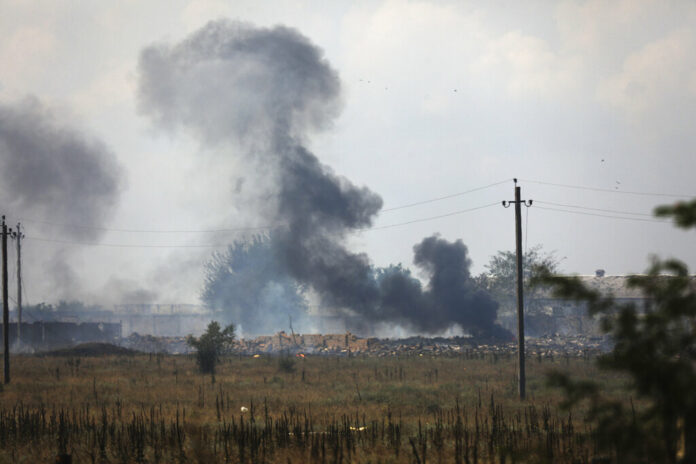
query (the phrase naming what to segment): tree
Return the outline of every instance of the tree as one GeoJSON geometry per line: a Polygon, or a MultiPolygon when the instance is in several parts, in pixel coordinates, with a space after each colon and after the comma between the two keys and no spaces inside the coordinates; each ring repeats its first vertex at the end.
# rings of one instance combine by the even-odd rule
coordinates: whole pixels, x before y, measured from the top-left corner
{"type": "Polygon", "coordinates": [[[211,321],[208,326],[206,332],[197,339],[190,334],[187,338],[187,343],[191,346],[196,349],[196,360],[199,368],[202,373],[208,373],[214,375],[217,362],[222,354],[228,353],[232,348],[235,337],[235,327],[231,324],[226,327],[222,331],[220,324],[215,321],[211,321]]]}
{"type": "MultiPolygon", "coordinates": [[[[485,267],[487,271],[476,277],[477,284],[490,293],[492,297],[499,305],[499,318],[504,319],[506,314],[510,320],[507,328],[516,327],[516,293],[517,289],[516,285],[517,274],[516,253],[512,251],[498,251],[497,255],[492,256],[489,262],[485,267]]],[[[554,274],[558,269],[560,261],[553,252],[544,252],[541,245],[536,245],[523,254],[523,272],[525,299],[525,315],[538,315],[542,310],[541,305],[537,302],[537,298],[542,292],[541,288],[530,285],[533,270],[539,267],[544,267],[554,274]]],[[[527,324],[528,331],[534,331],[534,324],[527,324]]]]}
{"type": "MultiPolygon", "coordinates": [[[[539,269],[535,282],[550,286],[557,296],[586,302],[590,315],[596,315],[600,318],[602,329],[613,341],[613,351],[599,357],[597,362],[600,369],[622,372],[628,375],[630,382],[630,395],[640,400],[641,407],[636,408],[624,400],[607,398],[595,382],[574,380],[566,374],[555,372],[549,378],[551,384],[561,387],[565,393],[564,406],[571,407],[581,402],[589,403],[588,419],[596,422],[600,449],[622,463],[696,463],[696,336],[696,282],[684,263],[673,259],[661,261],[654,257],[646,274],[629,277],[627,285],[641,291],[645,303],[618,303],[609,295],[605,295],[584,285],[579,279],[557,276],[543,267],[539,269]]],[[[696,225],[696,201],[657,208],[656,213],[661,216],[672,216],[679,227],[692,227],[696,225]]]]}
{"type": "Polygon", "coordinates": [[[295,322],[307,314],[307,304],[304,294],[304,288],[288,275],[276,258],[273,237],[257,236],[250,240],[233,242],[224,253],[214,253],[205,268],[205,282],[201,297],[207,307],[224,315],[227,320],[233,321],[249,333],[262,333],[276,330],[280,327],[286,327],[289,315],[295,322]]]}

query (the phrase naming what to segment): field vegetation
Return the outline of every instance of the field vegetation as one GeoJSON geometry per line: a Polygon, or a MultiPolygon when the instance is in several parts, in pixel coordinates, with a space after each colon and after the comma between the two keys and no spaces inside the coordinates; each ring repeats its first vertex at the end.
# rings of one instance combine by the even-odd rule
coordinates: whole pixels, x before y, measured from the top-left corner
{"type": "Polygon", "coordinates": [[[179,462],[228,463],[264,462],[271,463],[352,463],[499,463],[508,462],[575,463],[590,462],[597,457],[595,426],[584,421],[584,410],[561,410],[562,393],[546,386],[546,372],[553,368],[572,373],[575,378],[596,380],[608,394],[630,402],[623,394],[627,379],[610,372],[598,370],[591,358],[530,358],[528,362],[528,401],[518,401],[514,354],[502,356],[469,352],[453,357],[418,356],[383,358],[355,357],[226,356],[221,358],[214,376],[201,374],[194,356],[152,355],[112,355],[99,357],[47,356],[13,356],[13,380],[0,394],[0,462],[17,463],[53,462],[58,454],[71,455],[73,463],[179,462]]]}

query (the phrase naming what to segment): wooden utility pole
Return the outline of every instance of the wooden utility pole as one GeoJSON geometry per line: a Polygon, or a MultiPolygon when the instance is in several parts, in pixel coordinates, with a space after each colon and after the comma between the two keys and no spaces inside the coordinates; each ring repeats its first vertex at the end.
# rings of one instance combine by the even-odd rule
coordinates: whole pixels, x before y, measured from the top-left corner
{"type": "Polygon", "coordinates": [[[17,222],[17,227],[16,231],[13,235],[16,239],[17,263],[17,311],[17,341],[18,345],[21,345],[21,335],[22,313],[22,292],[21,269],[21,241],[24,236],[21,232],[21,224],[17,222]]]}
{"type": "Polygon", "coordinates": [[[4,383],[9,385],[10,379],[9,339],[9,316],[8,293],[8,279],[7,256],[7,241],[8,229],[5,220],[5,216],[2,216],[2,289],[3,311],[3,334],[4,356],[4,383]]]}
{"type": "Polygon", "coordinates": [[[516,261],[516,269],[517,279],[516,283],[517,293],[518,338],[518,384],[519,396],[522,401],[526,398],[525,348],[524,331],[524,286],[522,238],[521,215],[521,209],[522,203],[529,208],[532,204],[532,199],[527,202],[521,199],[521,187],[517,186],[517,179],[514,179],[515,185],[515,201],[503,201],[503,206],[507,208],[511,203],[515,203],[516,261]]]}

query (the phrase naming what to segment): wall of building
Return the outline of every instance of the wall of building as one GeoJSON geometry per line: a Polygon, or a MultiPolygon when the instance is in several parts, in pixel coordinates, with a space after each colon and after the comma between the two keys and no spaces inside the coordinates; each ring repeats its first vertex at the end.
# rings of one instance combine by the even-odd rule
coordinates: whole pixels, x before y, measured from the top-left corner
{"type": "MultiPolygon", "coordinates": [[[[53,349],[70,346],[81,343],[93,342],[118,343],[121,335],[121,324],[117,323],[87,322],[80,323],[68,322],[34,322],[21,324],[21,338],[22,344],[37,350],[53,349]]],[[[17,323],[10,323],[8,327],[9,331],[9,340],[10,346],[16,346],[17,340],[17,323]]],[[[2,324],[0,324],[0,330],[3,330],[2,324]]]]}

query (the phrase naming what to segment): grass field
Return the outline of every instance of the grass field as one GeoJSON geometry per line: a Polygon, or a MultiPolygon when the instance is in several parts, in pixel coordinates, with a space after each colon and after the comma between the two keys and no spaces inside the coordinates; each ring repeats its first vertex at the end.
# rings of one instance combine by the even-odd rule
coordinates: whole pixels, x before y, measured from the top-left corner
{"type": "Polygon", "coordinates": [[[514,356],[403,357],[399,358],[325,357],[228,357],[221,361],[216,378],[199,374],[192,357],[161,355],[96,357],[63,357],[14,356],[12,382],[0,393],[0,462],[17,463],[54,462],[57,453],[71,454],[74,463],[130,462],[279,462],[464,463],[537,462],[560,463],[589,462],[595,453],[591,426],[583,421],[583,411],[560,411],[558,392],[545,387],[545,372],[553,368],[601,381],[607,390],[620,395],[626,380],[597,371],[592,362],[581,358],[528,359],[528,401],[518,402],[514,356]]]}

